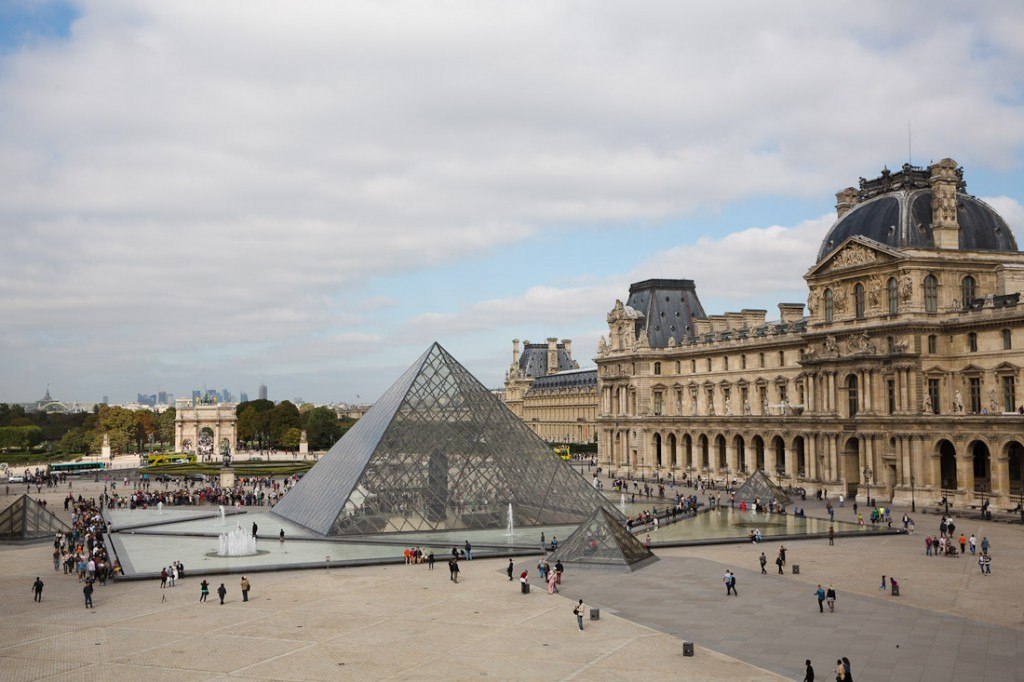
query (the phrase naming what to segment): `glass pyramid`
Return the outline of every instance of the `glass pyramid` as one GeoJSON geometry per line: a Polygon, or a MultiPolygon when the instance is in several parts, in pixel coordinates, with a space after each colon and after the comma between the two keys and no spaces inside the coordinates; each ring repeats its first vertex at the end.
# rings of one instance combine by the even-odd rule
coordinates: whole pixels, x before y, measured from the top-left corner
{"type": "Polygon", "coordinates": [[[323,535],[349,536],[363,534],[506,528],[511,503],[516,527],[579,523],[600,506],[609,502],[437,343],[433,344],[272,510],[279,515],[323,535]]]}
{"type": "Polygon", "coordinates": [[[28,495],[23,494],[4,510],[0,511],[0,540],[29,540],[47,538],[52,538],[56,533],[70,530],[69,526],[28,495]]]}
{"type": "Polygon", "coordinates": [[[625,528],[623,522],[604,508],[599,508],[566,539],[548,560],[552,563],[559,560],[565,563],[596,566],[627,568],[631,571],[657,560],[656,556],[625,528]]]}
{"type": "Polygon", "coordinates": [[[738,489],[735,494],[737,502],[744,501],[750,503],[757,500],[762,504],[767,504],[774,498],[779,505],[788,506],[792,501],[778,485],[771,481],[763,471],[759,469],[754,471],[738,489]]]}

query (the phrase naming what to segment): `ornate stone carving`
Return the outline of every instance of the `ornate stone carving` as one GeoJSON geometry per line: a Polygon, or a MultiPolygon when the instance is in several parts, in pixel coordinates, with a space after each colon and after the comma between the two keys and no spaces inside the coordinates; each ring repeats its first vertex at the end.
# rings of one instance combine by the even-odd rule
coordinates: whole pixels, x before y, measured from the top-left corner
{"type": "Polygon", "coordinates": [[[852,353],[874,354],[876,350],[875,346],[870,341],[869,337],[865,332],[853,335],[847,339],[847,348],[852,353]]]}
{"type": "Polygon", "coordinates": [[[622,301],[617,299],[613,308],[607,315],[607,321],[609,325],[624,320],[635,320],[643,317],[643,315],[631,307],[624,305],[622,301]]]}
{"type": "Polygon", "coordinates": [[[825,354],[836,355],[840,352],[838,346],[835,336],[829,335],[825,337],[823,344],[825,354]]]}
{"type": "Polygon", "coordinates": [[[727,417],[732,415],[731,406],[731,399],[728,397],[726,397],[724,403],[724,413],[727,417]]]}
{"type": "Polygon", "coordinates": [[[907,352],[909,348],[909,339],[906,337],[897,337],[893,342],[893,352],[901,354],[907,352]]]}
{"type": "Polygon", "coordinates": [[[904,275],[899,284],[899,298],[901,302],[906,303],[910,301],[913,293],[913,283],[912,278],[908,275],[904,275]]]}
{"type": "Polygon", "coordinates": [[[670,336],[667,341],[667,345],[669,348],[673,348],[677,347],[677,343],[675,338],[674,336],[670,336]]]}
{"type": "Polygon", "coordinates": [[[996,414],[999,412],[998,408],[998,404],[996,398],[996,390],[989,390],[988,394],[989,400],[989,414],[996,414]]]}
{"type": "Polygon", "coordinates": [[[838,253],[832,261],[830,270],[839,270],[877,262],[878,256],[876,252],[860,244],[852,243],[838,253]]]}
{"type": "Polygon", "coordinates": [[[964,414],[964,408],[963,397],[961,392],[959,389],[955,391],[953,403],[953,409],[954,413],[959,414],[964,414]]]}
{"type": "Polygon", "coordinates": [[[870,279],[867,292],[868,302],[872,309],[876,309],[881,305],[883,288],[882,278],[876,275],[870,279]]]}
{"type": "Polygon", "coordinates": [[[807,305],[810,315],[814,316],[818,308],[821,297],[820,291],[816,289],[811,289],[808,296],[807,305]]]}
{"type": "Polygon", "coordinates": [[[841,314],[845,313],[847,305],[847,298],[845,290],[841,287],[837,286],[833,291],[833,308],[835,312],[841,314]]]}
{"type": "Polygon", "coordinates": [[[930,394],[926,392],[924,396],[923,407],[923,411],[927,414],[932,414],[934,409],[930,394]]]}
{"type": "Polygon", "coordinates": [[[751,406],[749,401],[744,401],[743,406],[743,414],[747,416],[751,415],[752,411],[751,406]]]}
{"type": "Polygon", "coordinates": [[[606,341],[604,335],[601,335],[598,342],[597,351],[598,356],[602,356],[606,354],[608,349],[606,341]]]}

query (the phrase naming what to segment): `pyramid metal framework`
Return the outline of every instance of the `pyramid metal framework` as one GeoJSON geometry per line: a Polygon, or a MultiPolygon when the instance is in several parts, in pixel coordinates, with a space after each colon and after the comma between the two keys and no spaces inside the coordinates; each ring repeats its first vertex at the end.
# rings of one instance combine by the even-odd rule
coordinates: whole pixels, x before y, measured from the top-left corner
{"type": "Polygon", "coordinates": [[[433,344],[274,508],[273,512],[320,534],[333,536],[505,528],[511,503],[516,527],[579,523],[601,505],[610,503],[437,343],[433,344]]]}
{"type": "Polygon", "coordinates": [[[753,502],[757,498],[762,504],[766,504],[774,498],[779,505],[788,506],[792,501],[778,485],[771,481],[763,471],[759,469],[754,471],[736,491],[735,496],[737,501],[753,502]]]}
{"type": "Polygon", "coordinates": [[[549,562],[559,561],[584,566],[612,568],[627,568],[631,571],[658,560],[657,557],[624,527],[623,523],[604,508],[599,508],[567,538],[549,558],[549,562]]]}
{"type": "Polygon", "coordinates": [[[23,494],[9,506],[0,512],[0,540],[4,541],[21,540],[34,540],[52,538],[56,533],[60,533],[70,530],[69,526],[28,495],[23,494]]]}

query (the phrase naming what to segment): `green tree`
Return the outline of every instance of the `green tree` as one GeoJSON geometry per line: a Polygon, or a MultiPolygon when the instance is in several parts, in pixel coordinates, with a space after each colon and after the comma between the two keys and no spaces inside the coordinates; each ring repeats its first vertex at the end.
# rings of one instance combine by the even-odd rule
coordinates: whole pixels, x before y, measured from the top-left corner
{"type": "Polygon", "coordinates": [[[274,408],[274,404],[268,400],[254,400],[240,403],[236,409],[237,421],[236,426],[237,438],[239,442],[252,443],[259,440],[258,435],[263,434],[265,438],[269,434],[270,413],[274,408]]]}
{"type": "Polygon", "coordinates": [[[310,448],[314,450],[325,450],[331,447],[341,436],[343,432],[336,415],[332,409],[325,407],[315,407],[307,413],[305,427],[310,448]]]}
{"type": "Polygon", "coordinates": [[[175,408],[169,408],[157,416],[157,438],[162,447],[175,442],[175,430],[176,412],[175,408]]]}
{"type": "Polygon", "coordinates": [[[131,448],[137,441],[137,424],[135,415],[132,411],[116,406],[108,406],[102,405],[99,410],[97,424],[93,437],[93,449],[98,451],[102,445],[104,433],[109,436],[112,452],[119,453],[132,452],[131,448]]]}
{"type": "Polygon", "coordinates": [[[0,427],[0,449],[6,449],[27,450],[37,445],[42,442],[42,430],[37,426],[29,424],[30,425],[16,425],[0,427]]]}
{"type": "Polygon", "coordinates": [[[270,411],[269,429],[270,441],[273,446],[284,448],[284,441],[285,433],[288,429],[293,428],[301,430],[301,418],[297,407],[289,401],[285,400],[278,404],[270,411]]]}
{"type": "Polygon", "coordinates": [[[89,433],[85,428],[77,427],[66,432],[59,442],[58,447],[59,451],[66,454],[88,454],[90,451],[90,442],[89,433]]]}
{"type": "Polygon", "coordinates": [[[294,427],[286,429],[283,433],[281,438],[280,445],[284,450],[293,451],[297,450],[301,439],[301,429],[294,427]]]}

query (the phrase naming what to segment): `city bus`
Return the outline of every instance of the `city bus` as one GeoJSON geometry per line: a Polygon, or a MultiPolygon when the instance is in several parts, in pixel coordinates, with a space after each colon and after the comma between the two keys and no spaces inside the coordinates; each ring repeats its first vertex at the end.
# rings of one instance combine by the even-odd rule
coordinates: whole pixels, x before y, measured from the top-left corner
{"type": "Polygon", "coordinates": [[[161,453],[157,454],[150,454],[146,456],[146,463],[149,465],[154,465],[178,463],[194,463],[198,460],[194,453],[161,453]]]}
{"type": "Polygon", "coordinates": [[[106,462],[95,462],[84,461],[80,462],[70,462],[49,464],[50,473],[60,473],[73,474],[99,472],[106,469],[106,462]]]}

